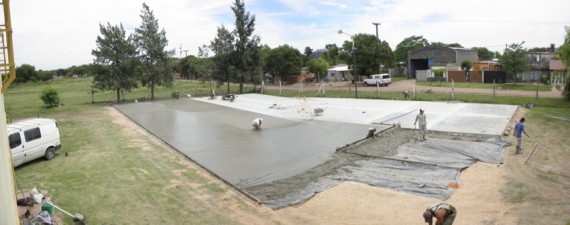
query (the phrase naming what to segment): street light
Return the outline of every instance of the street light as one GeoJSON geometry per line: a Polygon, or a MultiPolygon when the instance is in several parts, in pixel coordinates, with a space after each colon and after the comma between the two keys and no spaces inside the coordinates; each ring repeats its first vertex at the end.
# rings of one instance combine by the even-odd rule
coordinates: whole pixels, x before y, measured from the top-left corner
{"type": "MultiPolygon", "coordinates": [[[[378,33],[378,26],[382,23],[378,22],[372,22],[372,23],[376,28],[376,35],[377,39],[380,43],[381,44],[378,33]]],[[[379,66],[379,72],[380,74],[382,70],[382,66],[380,61],[379,66]]],[[[378,50],[376,49],[375,53],[378,54],[378,50]]]]}
{"type": "Polygon", "coordinates": [[[372,22],[373,26],[374,24],[376,28],[376,35],[377,39],[379,39],[378,32],[378,26],[382,23],[376,22],[372,22]]]}
{"type": "Polygon", "coordinates": [[[352,64],[353,72],[353,79],[355,91],[355,98],[358,98],[358,93],[356,77],[355,57],[355,48],[354,44],[355,44],[354,36],[352,35],[342,31],[343,30],[339,30],[338,33],[339,34],[344,34],[350,36],[352,40],[352,47],[353,65],[352,64]]]}

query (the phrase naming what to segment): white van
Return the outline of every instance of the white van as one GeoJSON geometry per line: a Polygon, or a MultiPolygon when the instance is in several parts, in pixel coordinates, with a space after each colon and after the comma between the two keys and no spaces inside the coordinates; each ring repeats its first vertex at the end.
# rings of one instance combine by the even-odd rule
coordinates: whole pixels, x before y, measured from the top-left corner
{"type": "Polygon", "coordinates": [[[364,86],[375,85],[383,86],[387,86],[392,83],[392,80],[390,74],[385,73],[383,74],[374,74],[369,76],[369,78],[363,80],[363,82],[364,86]]]}
{"type": "Polygon", "coordinates": [[[61,149],[60,134],[55,119],[35,118],[12,123],[7,125],[7,130],[9,142],[9,147],[11,148],[13,165],[15,167],[27,162],[43,157],[48,160],[54,159],[57,150],[61,149]]]}

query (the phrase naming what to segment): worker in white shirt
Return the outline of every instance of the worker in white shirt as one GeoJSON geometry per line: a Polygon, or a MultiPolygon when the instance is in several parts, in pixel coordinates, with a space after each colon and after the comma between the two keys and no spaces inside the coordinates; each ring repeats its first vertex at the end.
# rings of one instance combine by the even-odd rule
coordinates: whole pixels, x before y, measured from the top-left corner
{"type": "Polygon", "coordinates": [[[253,126],[255,130],[261,130],[261,127],[263,120],[262,118],[257,118],[252,121],[252,126],[253,126]]]}

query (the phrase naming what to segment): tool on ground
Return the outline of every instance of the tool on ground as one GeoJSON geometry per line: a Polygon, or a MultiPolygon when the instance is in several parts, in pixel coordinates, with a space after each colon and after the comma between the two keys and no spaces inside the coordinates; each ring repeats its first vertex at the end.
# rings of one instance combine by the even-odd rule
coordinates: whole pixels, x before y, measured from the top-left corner
{"type": "Polygon", "coordinates": [[[526,164],[530,163],[530,162],[534,156],[536,152],[536,148],[538,144],[539,143],[535,143],[535,144],[532,150],[524,162],[524,164],[526,164]]]}
{"type": "Polygon", "coordinates": [[[73,221],[77,224],[84,224],[85,218],[86,217],[82,214],[78,213],[72,214],[59,207],[54,204],[50,202],[45,202],[48,204],[59,210],[65,214],[73,218],[73,221]]]}

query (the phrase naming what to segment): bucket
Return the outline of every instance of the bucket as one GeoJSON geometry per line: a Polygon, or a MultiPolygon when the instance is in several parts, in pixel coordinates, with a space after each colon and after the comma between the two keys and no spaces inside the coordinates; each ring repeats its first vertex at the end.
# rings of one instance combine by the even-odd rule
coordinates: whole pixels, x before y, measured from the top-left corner
{"type": "Polygon", "coordinates": [[[41,208],[41,211],[47,211],[51,217],[52,215],[53,217],[53,206],[47,203],[44,203],[41,208]]]}

